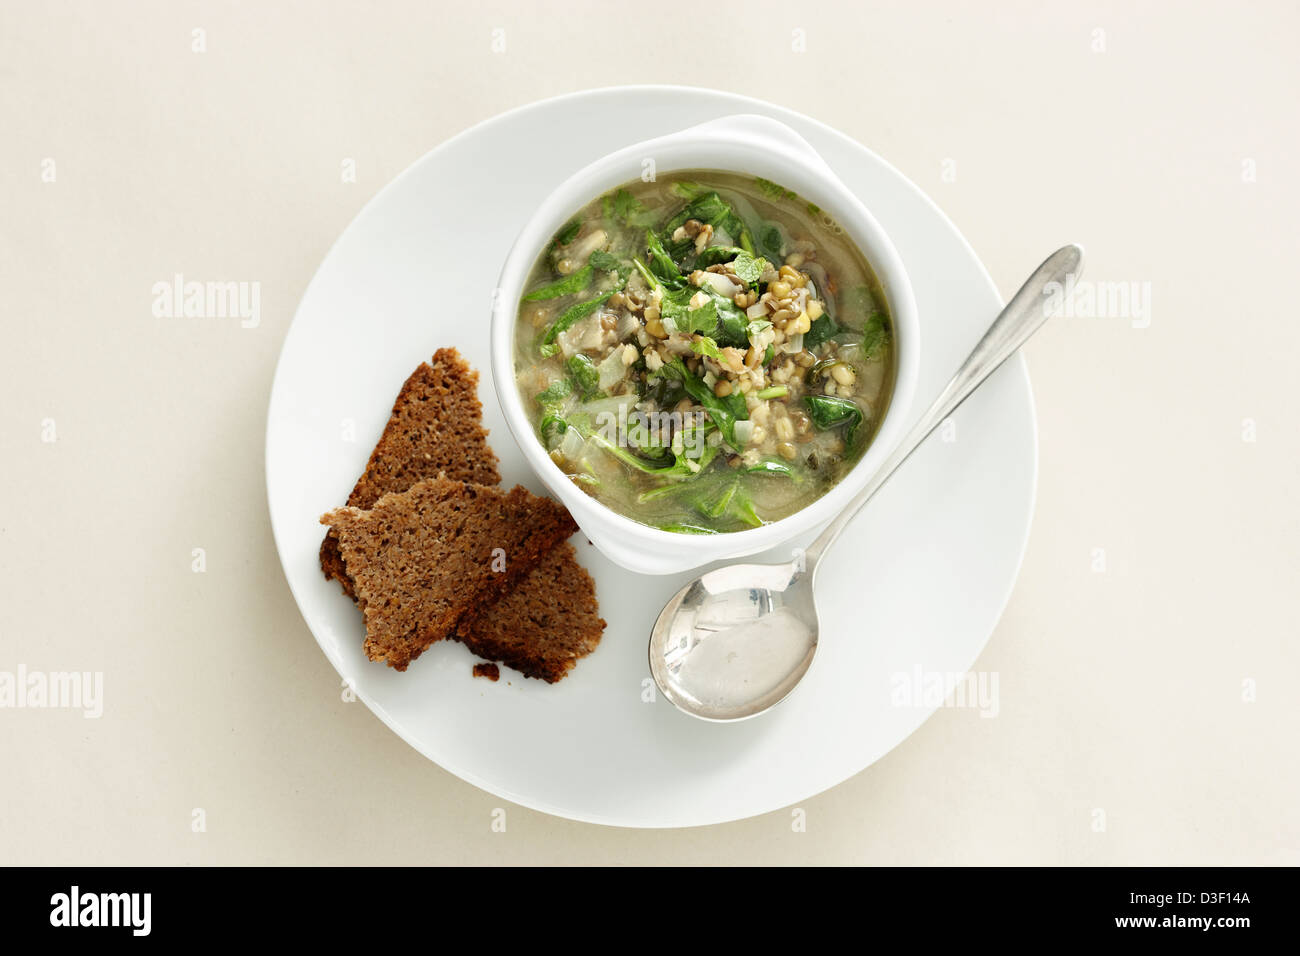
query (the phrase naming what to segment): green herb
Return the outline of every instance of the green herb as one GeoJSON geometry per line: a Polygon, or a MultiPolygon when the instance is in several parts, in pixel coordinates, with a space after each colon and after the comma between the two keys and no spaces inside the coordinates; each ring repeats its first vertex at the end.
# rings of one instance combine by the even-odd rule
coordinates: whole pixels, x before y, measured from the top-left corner
{"type": "Polygon", "coordinates": [[[712,300],[699,307],[685,312],[684,317],[684,323],[679,317],[674,317],[674,322],[679,332],[688,333],[696,333],[707,335],[715,331],[718,323],[718,313],[716,303],[712,300]]]}
{"type": "Polygon", "coordinates": [[[705,187],[697,183],[686,181],[677,181],[670,188],[673,193],[683,199],[690,200],[694,198],[704,191],[705,187]]]}
{"type": "Polygon", "coordinates": [[[649,220],[653,214],[648,212],[642,202],[635,197],[627,189],[619,189],[611,197],[607,195],[602,201],[602,209],[607,218],[621,222],[629,227],[643,227],[651,224],[649,220]]]}
{"type": "Polygon", "coordinates": [[[568,426],[564,419],[557,414],[548,414],[542,418],[539,424],[539,432],[544,441],[549,446],[554,435],[563,435],[567,430],[568,426]]]}
{"type": "Polygon", "coordinates": [[[761,178],[755,178],[754,183],[762,193],[768,198],[774,200],[786,200],[796,198],[797,194],[790,190],[768,180],[761,178]]]}
{"type": "Polygon", "coordinates": [[[775,385],[762,389],[756,393],[756,397],[761,400],[765,400],[784,397],[789,394],[789,388],[784,385],[775,385]]]}
{"type": "Polygon", "coordinates": [[[555,237],[556,241],[559,245],[567,245],[573,241],[580,232],[582,223],[579,219],[574,219],[567,224],[555,237]]]}
{"type": "Polygon", "coordinates": [[[546,389],[535,396],[537,402],[544,406],[555,404],[569,395],[573,390],[573,383],[567,379],[559,379],[553,383],[546,389]]]}
{"type": "Polygon", "coordinates": [[[617,271],[622,275],[622,270],[627,268],[626,261],[606,251],[600,249],[593,251],[589,259],[589,265],[594,269],[601,272],[617,271]]]}
{"type": "Polygon", "coordinates": [[[600,393],[599,384],[599,372],[590,357],[584,354],[575,354],[568,359],[566,366],[574,387],[584,401],[588,401],[600,393]]]}
{"type": "Polygon", "coordinates": [[[565,331],[577,322],[598,310],[613,294],[612,290],[597,298],[578,303],[570,307],[564,312],[551,324],[543,335],[539,343],[541,354],[545,357],[550,357],[558,351],[555,340],[559,334],[565,331]]]}
{"type": "Polygon", "coordinates": [[[583,290],[589,285],[594,273],[592,266],[587,265],[573,273],[528,294],[523,297],[523,301],[538,301],[554,299],[574,294],[583,290]]]}
{"type": "Polygon", "coordinates": [[[737,276],[750,285],[758,284],[769,263],[764,259],[754,256],[747,252],[741,251],[733,261],[733,267],[737,276]]]}
{"type": "Polygon", "coordinates": [[[765,365],[770,365],[773,361],[775,356],[774,345],[769,344],[765,352],[763,363],[765,365]]]}
{"type": "Polygon", "coordinates": [[[711,338],[707,336],[701,336],[691,341],[691,348],[697,354],[704,355],[721,362],[725,361],[719,348],[715,341],[711,338]]]}

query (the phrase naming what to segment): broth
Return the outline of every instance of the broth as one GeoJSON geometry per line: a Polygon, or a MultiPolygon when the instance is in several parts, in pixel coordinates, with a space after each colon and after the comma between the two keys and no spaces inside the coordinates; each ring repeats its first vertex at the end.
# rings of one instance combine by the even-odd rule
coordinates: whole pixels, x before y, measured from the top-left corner
{"type": "Polygon", "coordinates": [[[895,356],[888,306],[869,262],[826,213],[777,184],[732,173],[692,170],[661,175],[655,182],[632,181],[590,202],[561,229],[533,266],[519,305],[515,355],[516,381],[538,437],[569,478],[616,512],[648,525],[682,533],[722,533],[760,526],[802,509],[834,487],[863,454],[886,410],[893,384],[895,356]]]}

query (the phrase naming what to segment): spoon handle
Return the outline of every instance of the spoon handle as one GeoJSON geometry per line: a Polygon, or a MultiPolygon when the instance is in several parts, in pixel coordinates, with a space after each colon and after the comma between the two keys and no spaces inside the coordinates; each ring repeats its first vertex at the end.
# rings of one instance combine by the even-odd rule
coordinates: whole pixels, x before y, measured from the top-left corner
{"type": "Polygon", "coordinates": [[[1050,282],[1064,283],[1068,274],[1078,275],[1082,262],[1082,247],[1072,244],[1059,249],[1045,260],[1010,300],[944,390],[863,489],[808,548],[804,555],[805,565],[810,571],[851,520],[938,425],[954,412],[994,371],[1023,345],[1048,317],[1043,294],[1050,282]]]}

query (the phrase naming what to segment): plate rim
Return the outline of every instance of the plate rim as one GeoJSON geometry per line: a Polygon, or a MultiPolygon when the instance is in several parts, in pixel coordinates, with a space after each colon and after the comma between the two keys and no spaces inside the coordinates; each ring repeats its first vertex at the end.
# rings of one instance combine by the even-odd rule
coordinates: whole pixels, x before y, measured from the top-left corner
{"type": "MultiPolygon", "coordinates": [[[[934,200],[898,168],[858,140],[820,120],[784,106],[744,94],[702,86],[650,83],[619,85],[572,91],[520,104],[467,126],[423,153],[372,195],[343,227],[322,256],[299,299],[280,346],[268,396],[263,450],[266,509],[281,570],[302,621],[340,678],[349,680],[344,666],[310,624],[287,562],[272,504],[271,447],[273,424],[286,353],[305,304],[330,260],[352,228],[410,176],[462,140],[526,112],[564,101],[602,98],[635,93],[701,94],[731,100],[740,108],[755,107],[804,122],[854,148],[865,151],[890,172],[944,224],[976,265],[985,284],[1001,308],[1006,304],[985,265],[963,233],[934,200]]],[[[534,811],[581,823],[623,829],[691,829],[741,821],[784,809],[777,807],[734,815],[718,815],[693,823],[635,823],[569,810],[488,782],[474,772],[442,762],[403,730],[384,706],[355,685],[350,688],[360,701],[403,741],[438,768],[483,791],[534,811]]],[[[1037,508],[1039,476],[1038,414],[1024,351],[1019,351],[1003,365],[1016,368],[1027,392],[1030,447],[1028,514],[1014,569],[1005,585],[994,621],[966,669],[980,659],[1004,615],[1022,571],[1037,508]]],[[[907,741],[940,707],[927,707],[913,728],[864,766],[837,781],[802,795],[796,801],[811,799],[858,776],[907,741]]]]}

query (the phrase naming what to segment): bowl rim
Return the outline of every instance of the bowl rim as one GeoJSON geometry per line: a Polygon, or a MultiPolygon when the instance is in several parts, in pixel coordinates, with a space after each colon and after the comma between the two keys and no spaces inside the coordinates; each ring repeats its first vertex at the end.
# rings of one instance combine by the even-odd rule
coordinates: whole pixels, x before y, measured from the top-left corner
{"type": "Polygon", "coordinates": [[[492,296],[491,359],[493,383],[506,423],[533,471],[573,514],[580,527],[603,553],[620,565],[649,573],[670,573],[697,567],[724,557],[737,557],[771,548],[822,525],[840,513],[868,481],[901,438],[919,373],[921,334],[910,277],[890,237],[864,204],[800,135],[782,121],[760,114],[736,113],[613,150],[571,174],[553,188],[525,222],[508,251],[492,296]],[[637,178],[627,173],[648,155],[655,160],[655,176],[686,170],[715,170],[753,178],[765,174],[753,170],[753,163],[782,166],[799,181],[798,195],[826,209],[862,253],[884,290],[894,334],[895,366],[888,406],[871,440],[849,472],[828,491],[795,512],[760,527],[712,535],[692,535],[668,531],[638,522],[578,488],[550,457],[535,434],[515,378],[514,358],[517,318],[524,282],[546,242],[578,209],[613,188],[637,178]],[[737,157],[729,162],[684,160],[658,163],[659,156],[693,152],[713,157],[725,152],[737,157]],[[753,143],[735,139],[737,132],[760,134],[762,155],[753,143]],[[664,559],[664,552],[680,555],[678,560],[664,559]]]}

